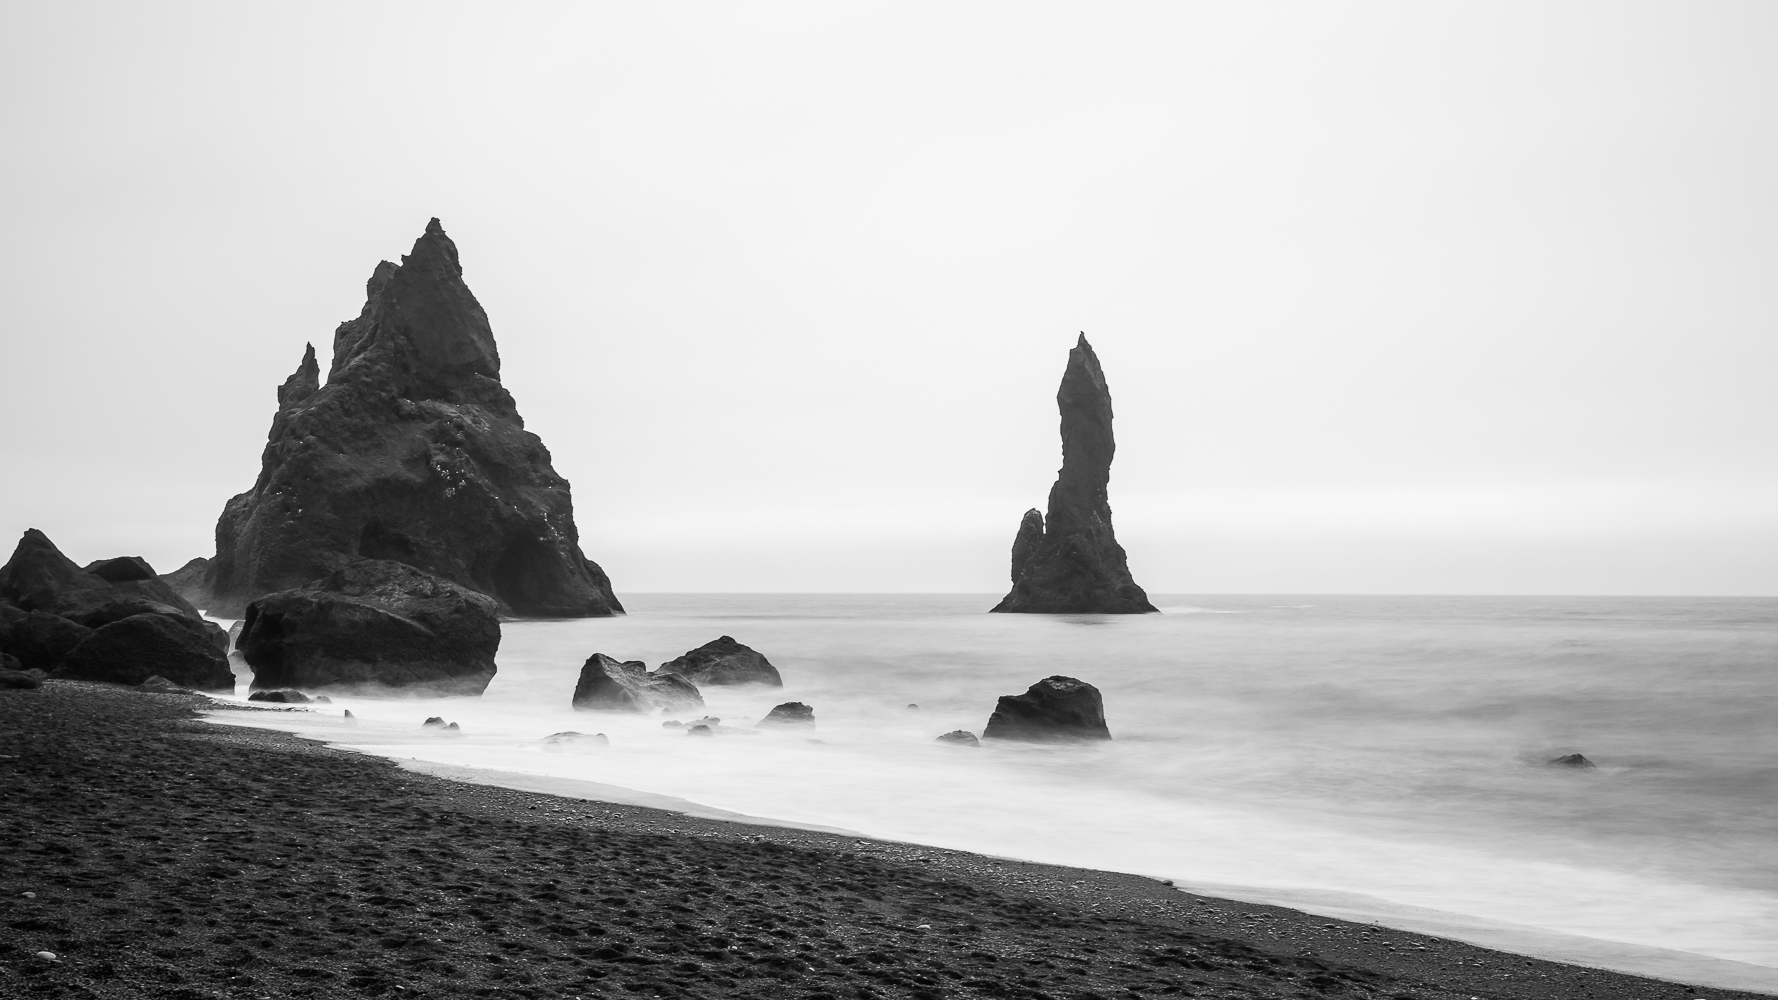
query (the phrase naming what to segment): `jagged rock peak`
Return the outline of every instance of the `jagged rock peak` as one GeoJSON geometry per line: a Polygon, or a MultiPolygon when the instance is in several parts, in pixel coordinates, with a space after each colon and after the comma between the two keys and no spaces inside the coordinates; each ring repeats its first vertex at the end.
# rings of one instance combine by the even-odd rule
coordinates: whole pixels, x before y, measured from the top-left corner
{"type": "Polygon", "coordinates": [[[1115,451],[1111,395],[1097,356],[1082,332],[1072,351],[1057,395],[1064,460],[1049,496],[1047,517],[1032,508],[1023,515],[1013,546],[1011,564],[1012,590],[992,611],[1044,613],[1143,613],[1156,611],[1127,569],[1126,554],[1114,537],[1108,494],[1110,468],[1115,451]]]}
{"type": "Polygon", "coordinates": [[[367,283],[367,301],[359,317],[341,324],[335,334],[333,359],[327,380],[397,378],[406,397],[451,400],[467,392],[478,402],[488,403],[489,388],[498,389],[501,363],[486,313],[464,281],[457,248],[434,217],[399,265],[382,260],[367,283]]]}
{"type": "Polygon", "coordinates": [[[291,406],[306,400],[319,389],[319,370],[314,348],[311,342],[307,346],[302,360],[297,369],[278,389],[278,400],[280,408],[291,406]]]}

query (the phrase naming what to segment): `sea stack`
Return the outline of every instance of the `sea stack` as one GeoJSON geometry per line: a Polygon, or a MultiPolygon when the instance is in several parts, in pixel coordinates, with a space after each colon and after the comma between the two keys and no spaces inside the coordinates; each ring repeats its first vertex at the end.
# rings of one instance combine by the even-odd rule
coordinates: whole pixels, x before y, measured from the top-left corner
{"type": "Polygon", "coordinates": [[[239,616],[257,598],[319,581],[359,558],[396,561],[493,598],[501,613],[555,618],[622,614],[605,573],[580,551],[568,483],[556,473],[541,439],[525,430],[512,397],[500,382],[500,361],[487,316],[463,280],[457,249],[435,218],[399,265],[383,261],[369,279],[363,313],[335,330],[332,362],[323,385],[312,345],[283,386],[254,488],[229,500],[216,526],[216,555],[165,578],[212,613],[239,616]]]}
{"type": "Polygon", "coordinates": [[[1108,497],[1109,472],[1115,451],[1111,397],[1100,364],[1083,332],[1071,353],[1057,396],[1064,460],[1049,496],[1047,518],[1035,508],[1025,512],[1012,549],[1010,593],[991,611],[1027,613],[1149,613],[1157,611],[1130,575],[1124,550],[1115,539],[1108,497]]]}

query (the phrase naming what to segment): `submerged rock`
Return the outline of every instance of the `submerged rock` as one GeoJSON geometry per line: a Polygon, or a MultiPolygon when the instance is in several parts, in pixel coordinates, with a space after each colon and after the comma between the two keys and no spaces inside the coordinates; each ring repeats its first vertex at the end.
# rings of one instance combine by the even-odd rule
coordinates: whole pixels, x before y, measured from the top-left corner
{"type": "Polygon", "coordinates": [[[710,726],[701,724],[693,724],[686,727],[685,735],[693,737],[710,737],[714,736],[714,728],[710,726]]]}
{"type": "Polygon", "coordinates": [[[401,563],[383,560],[356,560],[305,587],[267,595],[249,605],[236,645],[254,672],[253,689],[393,688],[449,694],[479,695],[493,677],[501,632],[493,599],[401,563]]]}
{"type": "Polygon", "coordinates": [[[382,261],[371,276],[361,316],[338,326],[325,385],[312,346],[281,388],[257,483],[229,501],[216,524],[217,555],[203,565],[189,564],[174,576],[213,613],[233,615],[266,595],[299,588],[357,558],[399,561],[493,599],[498,611],[535,616],[599,616],[623,613],[604,572],[581,552],[568,483],[554,471],[548,449],[525,428],[512,397],[501,383],[500,360],[487,316],[464,282],[456,247],[434,218],[400,265],[382,261]]]}
{"type": "Polygon", "coordinates": [[[1596,764],[1580,753],[1573,753],[1551,759],[1546,762],[1546,766],[1555,767],[1587,769],[1585,768],[1596,768],[1596,764]]]}
{"type": "Polygon", "coordinates": [[[136,686],[157,675],[179,686],[206,691],[234,691],[235,679],[224,654],[215,648],[204,630],[191,620],[157,614],[139,614],[98,628],[65,656],[53,677],[106,682],[136,686]]]}
{"type": "Polygon", "coordinates": [[[791,702],[775,706],[768,714],[755,725],[759,727],[778,726],[815,728],[816,722],[812,707],[799,702],[791,702]]]}
{"type": "Polygon", "coordinates": [[[984,730],[983,738],[1034,741],[1111,739],[1104,716],[1102,696],[1097,688],[1078,679],[1062,676],[1053,676],[1033,684],[1024,694],[1001,696],[984,730]]]}
{"type": "Polygon", "coordinates": [[[422,728],[432,728],[443,729],[446,725],[445,720],[441,717],[429,717],[422,723],[422,728]]]}
{"type": "Polygon", "coordinates": [[[980,741],[972,732],[957,730],[938,736],[936,742],[974,747],[980,746],[980,741]]]}
{"type": "Polygon", "coordinates": [[[621,661],[597,652],[584,663],[571,703],[575,709],[650,713],[703,707],[704,702],[695,685],[682,677],[671,674],[649,673],[643,661],[621,661]]]}
{"type": "Polygon", "coordinates": [[[700,686],[721,685],[759,684],[773,687],[782,687],[781,677],[777,669],[760,653],[728,636],[724,635],[660,666],[658,672],[664,674],[676,674],[700,686]]]}
{"type": "Polygon", "coordinates": [[[603,734],[586,734],[570,731],[552,734],[540,741],[544,750],[550,752],[562,752],[566,750],[601,749],[609,746],[610,740],[603,734]]]}
{"type": "Polygon", "coordinates": [[[1071,353],[1057,397],[1060,410],[1063,463],[1049,496],[1047,520],[1036,508],[1025,512],[1012,549],[1011,569],[1012,589],[992,611],[1031,613],[1147,613],[1156,611],[1129,572],[1125,552],[1115,539],[1108,497],[1109,472],[1114,452],[1111,397],[1096,356],[1082,333],[1071,353]]]}

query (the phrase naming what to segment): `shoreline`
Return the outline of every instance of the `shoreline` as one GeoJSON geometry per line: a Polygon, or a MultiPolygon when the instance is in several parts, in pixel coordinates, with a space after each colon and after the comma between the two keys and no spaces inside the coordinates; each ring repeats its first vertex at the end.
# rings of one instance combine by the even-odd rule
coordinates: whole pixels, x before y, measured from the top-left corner
{"type": "Polygon", "coordinates": [[[14,852],[0,855],[0,892],[15,936],[0,952],[0,992],[24,986],[44,996],[251,995],[716,996],[1265,996],[1734,998],[1768,994],[1678,984],[1515,955],[1429,936],[1184,891],[1141,876],[1055,867],[827,832],[450,780],[282,732],[202,721],[208,699],[70,682],[0,696],[0,753],[14,852]]]}

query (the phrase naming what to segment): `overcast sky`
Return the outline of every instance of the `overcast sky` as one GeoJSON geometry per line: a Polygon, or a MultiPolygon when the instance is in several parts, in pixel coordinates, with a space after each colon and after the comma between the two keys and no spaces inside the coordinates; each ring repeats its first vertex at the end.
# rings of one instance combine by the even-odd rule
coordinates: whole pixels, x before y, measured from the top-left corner
{"type": "Polygon", "coordinates": [[[572,484],[584,547],[623,592],[674,590],[1002,591],[1019,515],[1043,502],[1059,461],[1054,393],[1077,331],[1094,341],[1116,400],[1112,504],[1135,578],[1152,592],[1778,593],[1778,5],[1763,3],[1035,4],[30,4],[0,5],[0,531],[42,527],[77,560],[140,552],[163,571],[210,552],[222,503],[253,484],[279,385],[312,340],[326,365],[334,326],[359,312],[366,278],[440,216],[491,319],[518,407],[572,484]]]}

